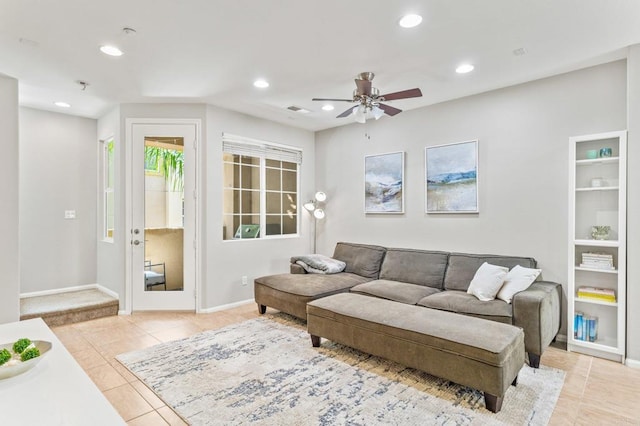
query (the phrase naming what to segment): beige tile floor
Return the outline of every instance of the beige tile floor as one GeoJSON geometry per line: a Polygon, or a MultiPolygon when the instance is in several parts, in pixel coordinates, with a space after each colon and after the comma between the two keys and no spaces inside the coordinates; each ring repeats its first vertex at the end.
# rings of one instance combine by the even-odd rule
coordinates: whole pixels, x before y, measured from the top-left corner
{"type": "MultiPolygon", "coordinates": [[[[206,330],[215,329],[258,316],[256,306],[249,304],[230,310],[208,314],[164,312],[146,312],[123,316],[105,318],[64,326],[53,327],[54,332],[128,424],[137,426],[184,425],[183,421],[145,386],[115,360],[117,354],[188,336],[206,330]]],[[[633,369],[620,364],[584,355],[568,352],[558,347],[550,347],[543,356],[542,364],[566,371],[566,380],[550,423],[556,425],[640,425],[640,369],[633,369]]]]}

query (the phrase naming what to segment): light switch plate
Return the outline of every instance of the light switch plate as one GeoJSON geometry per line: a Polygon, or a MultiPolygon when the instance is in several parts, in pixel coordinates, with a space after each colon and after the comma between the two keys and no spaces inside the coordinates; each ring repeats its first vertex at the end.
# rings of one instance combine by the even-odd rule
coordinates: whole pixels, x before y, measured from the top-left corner
{"type": "Polygon", "coordinates": [[[75,219],[76,217],[76,211],[74,210],[65,210],[64,218],[67,219],[75,219]]]}

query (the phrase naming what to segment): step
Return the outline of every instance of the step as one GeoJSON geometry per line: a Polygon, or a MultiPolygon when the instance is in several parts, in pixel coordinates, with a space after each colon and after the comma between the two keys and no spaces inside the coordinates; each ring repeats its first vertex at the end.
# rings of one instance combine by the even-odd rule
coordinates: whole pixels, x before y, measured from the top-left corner
{"type": "Polygon", "coordinates": [[[23,320],[40,317],[50,326],[57,326],[90,320],[118,314],[119,304],[118,299],[97,289],[86,289],[74,291],[41,296],[23,297],[20,301],[20,319],[23,320]]]}

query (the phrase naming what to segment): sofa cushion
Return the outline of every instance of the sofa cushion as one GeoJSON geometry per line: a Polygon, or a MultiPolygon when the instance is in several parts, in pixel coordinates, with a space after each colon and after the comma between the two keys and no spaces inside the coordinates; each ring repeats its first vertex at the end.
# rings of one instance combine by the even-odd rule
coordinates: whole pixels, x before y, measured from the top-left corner
{"type": "Polygon", "coordinates": [[[356,285],[355,287],[351,288],[350,292],[373,296],[377,297],[414,305],[423,298],[440,291],[436,289],[426,286],[380,279],[356,285]]]}
{"type": "Polygon", "coordinates": [[[443,252],[407,249],[389,248],[386,252],[380,271],[380,279],[397,281],[431,287],[438,289],[442,289],[445,270],[447,265],[448,253],[443,252]]]}
{"type": "Polygon", "coordinates": [[[356,274],[371,279],[378,279],[381,265],[383,259],[386,251],[385,247],[371,245],[357,244],[352,243],[338,242],[334,251],[333,258],[345,262],[346,264],[345,272],[356,274]]]}
{"type": "Polygon", "coordinates": [[[510,324],[512,323],[512,305],[498,299],[487,301],[480,301],[474,295],[461,291],[444,291],[426,297],[420,300],[417,304],[421,306],[458,313],[510,324]]]}
{"type": "Polygon", "coordinates": [[[517,265],[520,265],[527,268],[536,268],[536,262],[534,258],[490,255],[482,255],[458,253],[450,253],[444,280],[444,290],[452,290],[467,291],[470,283],[479,267],[485,262],[495,265],[506,267],[510,269],[517,265]]]}
{"type": "Polygon", "coordinates": [[[525,268],[517,265],[507,273],[504,284],[497,294],[497,298],[503,300],[508,303],[511,303],[513,296],[517,293],[525,290],[537,279],[541,272],[541,269],[525,268]]]}
{"type": "Polygon", "coordinates": [[[284,293],[302,296],[316,297],[316,296],[332,294],[349,288],[361,283],[368,281],[368,279],[358,275],[349,273],[329,274],[280,274],[261,277],[255,279],[256,283],[266,286],[284,293]]]}
{"type": "Polygon", "coordinates": [[[484,262],[476,272],[467,290],[467,293],[472,294],[482,301],[489,301],[495,299],[498,292],[502,287],[509,269],[505,267],[494,265],[484,262]]]}

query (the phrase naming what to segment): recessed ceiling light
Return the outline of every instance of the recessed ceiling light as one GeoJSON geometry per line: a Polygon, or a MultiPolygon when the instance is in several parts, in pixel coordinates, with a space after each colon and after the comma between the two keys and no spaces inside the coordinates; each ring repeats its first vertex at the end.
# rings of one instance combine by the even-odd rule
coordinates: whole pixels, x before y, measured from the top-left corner
{"type": "Polygon", "coordinates": [[[460,74],[462,74],[470,72],[474,70],[474,66],[470,64],[462,64],[456,68],[456,72],[460,74]]]}
{"type": "Polygon", "coordinates": [[[265,80],[263,79],[259,79],[255,81],[254,81],[253,85],[258,88],[265,88],[269,87],[269,83],[265,80]]]}
{"type": "Polygon", "coordinates": [[[334,106],[332,105],[327,104],[322,106],[322,110],[326,111],[330,111],[334,110],[334,106]]]}
{"type": "Polygon", "coordinates": [[[118,48],[114,46],[108,45],[104,45],[100,47],[100,50],[104,53],[111,56],[119,56],[123,55],[123,52],[118,48]]]}
{"type": "Polygon", "coordinates": [[[72,106],[69,103],[61,101],[57,101],[53,104],[59,107],[65,108],[69,108],[72,106]]]}
{"type": "Polygon", "coordinates": [[[420,15],[414,14],[409,14],[402,17],[399,22],[399,25],[404,28],[412,28],[417,26],[422,22],[422,18],[420,15]]]}

